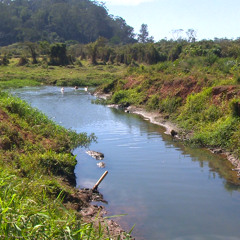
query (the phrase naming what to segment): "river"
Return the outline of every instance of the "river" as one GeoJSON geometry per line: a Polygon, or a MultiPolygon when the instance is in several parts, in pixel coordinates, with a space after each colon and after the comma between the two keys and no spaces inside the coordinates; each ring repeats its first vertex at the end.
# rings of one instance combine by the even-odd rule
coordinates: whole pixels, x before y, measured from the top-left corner
{"type": "Polygon", "coordinates": [[[60,87],[48,86],[15,89],[13,93],[30,103],[34,107],[38,108],[52,119],[63,126],[79,132],[95,133],[98,139],[98,143],[92,143],[90,149],[104,153],[106,166],[103,170],[97,166],[98,161],[86,154],[86,149],[76,148],[73,153],[77,155],[78,163],[75,170],[77,181],[77,186],[91,188],[106,169],[110,172],[99,187],[99,191],[103,194],[108,203],[104,205],[110,215],[127,214],[126,216],[114,218],[124,229],[129,230],[135,223],[136,225],[132,234],[136,239],[163,240],[240,240],[240,188],[226,180],[234,174],[231,170],[231,166],[227,160],[204,149],[192,149],[164,134],[164,129],[145,120],[139,116],[127,113],[101,105],[92,104],[91,100],[96,98],[80,88],[76,90],[66,87],[64,93],[60,92],[60,87]]]}

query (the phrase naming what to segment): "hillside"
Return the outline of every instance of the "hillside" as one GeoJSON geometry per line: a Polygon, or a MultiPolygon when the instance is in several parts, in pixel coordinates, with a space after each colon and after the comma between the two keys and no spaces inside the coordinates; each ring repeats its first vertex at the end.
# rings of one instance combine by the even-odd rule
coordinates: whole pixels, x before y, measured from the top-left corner
{"type": "Polygon", "coordinates": [[[132,27],[128,26],[124,19],[120,17],[114,17],[108,14],[108,12],[104,6],[96,1],[84,0],[24,0],[22,1],[18,0],[14,1],[2,0],[0,3],[0,14],[1,18],[0,31],[0,46],[4,46],[18,42],[30,41],[35,42],[39,41],[58,42],[73,41],[81,43],[85,43],[94,42],[99,36],[104,37],[114,44],[135,42],[133,31],[132,27]]]}

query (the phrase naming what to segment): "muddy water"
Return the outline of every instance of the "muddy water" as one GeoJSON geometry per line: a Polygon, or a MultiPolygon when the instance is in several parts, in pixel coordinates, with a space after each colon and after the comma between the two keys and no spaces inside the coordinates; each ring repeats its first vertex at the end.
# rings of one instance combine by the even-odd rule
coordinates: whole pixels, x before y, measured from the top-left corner
{"type": "Polygon", "coordinates": [[[106,165],[105,169],[98,168],[96,160],[86,154],[84,149],[76,149],[73,153],[77,155],[78,163],[76,168],[77,184],[81,187],[92,187],[106,169],[110,172],[98,188],[108,202],[105,206],[108,211],[109,215],[126,214],[128,215],[116,219],[127,231],[136,223],[133,233],[136,239],[191,240],[240,240],[240,188],[230,182],[237,180],[231,169],[231,165],[223,158],[214,155],[205,150],[187,148],[164,134],[164,129],[145,120],[138,116],[129,114],[99,105],[91,104],[93,97],[81,89],[75,90],[71,88],[65,88],[63,95],[58,87],[40,87],[38,88],[26,88],[14,91],[16,94],[44,112],[58,123],[67,128],[71,128],[79,132],[95,133],[98,138],[98,142],[91,145],[89,149],[102,152],[105,156],[104,161],[106,165]]]}

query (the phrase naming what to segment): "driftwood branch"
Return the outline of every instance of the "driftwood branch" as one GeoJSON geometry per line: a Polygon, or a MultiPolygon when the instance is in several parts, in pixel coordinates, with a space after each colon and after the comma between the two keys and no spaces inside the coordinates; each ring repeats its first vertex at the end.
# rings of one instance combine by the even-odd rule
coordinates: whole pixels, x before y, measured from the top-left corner
{"type": "Polygon", "coordinates": [[[96,190],[97,189],[99,185],[108,173],[108,171],[105,171],[104,173],[98,181],[94,186],[92,189],[92,190],[96,190]]]}

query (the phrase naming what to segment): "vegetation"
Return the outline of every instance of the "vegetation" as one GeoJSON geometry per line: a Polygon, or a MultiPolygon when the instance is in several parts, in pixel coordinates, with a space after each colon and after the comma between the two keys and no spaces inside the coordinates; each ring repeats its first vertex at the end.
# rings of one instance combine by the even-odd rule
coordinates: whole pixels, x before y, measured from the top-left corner
{"type": "MultiPolygon", "coordinates": [[[[125,107],[132,105],[141,106],[152,111],[157,111],[180,126],[182,130],[181,134],[188,137],[191,144],[201,146],[218,147],[232,152],[240,158],[240,74],[240,40],[219,39],[196,41],[196,33],[192,28],[186,32],[188,39],[164,40],[154,43],[153,38],[148,36],[147,24],[142,24],[137,43],[131,27],[127,25],[124,19],[110,16],[103,4],[88,0],[50,1],[46,0],[32,1],[16,1],[0,0],[1,23],[0,29],[0,90],[0,218],[0,239],[36,239],[40,238],[47,239],[110,239],[108,232],[103,230],[101,224],[97,231],[93,223],[84,223],[77,211],[67,207],[67,202],[75,201],[76,188],[71,187],[75,184],[74,169],[77,160],[69,153],[77,146],[86,146],[96,139],[94,135],[88,136],[84,133],[80,134],[65,129],[55,124],[38,111],[29,107],[26,103],[9,95],[1,90],[18,87],[43,85],[72,86],[95,86],[98,90],[112,95],[108,102],[119,104],[125,107]]],[[[96,103],[107,104],[106,100],[97,100],[96,103]]],[[[78,199],[80,209],[83,203],[78,199]]],[[[174,33],[178,34],[178,29],[174,33]]]]}
{"type": "MultiPolygon", "coordinates": [[[[97,140],[93,134],[89,136],[85,133],[78,134],[70,130],[67,130],[51,121],[43,114],[36,109],[32,109],[27,103],[4,92],[0,92],[0,163],[0,233],[1,239],[110,239],[110,235],[107,227],[101,226],[96,217],[96,224],[93,222],[87,223],[83,222],[81,215],[76,209],[76,204],[80,210],[85,204],[76,194],[75,183],[75,179],[74,170],[76,163],[75,157],[71,155],[70,150],[78,146],[88,146],[91,142],[97,140]],[[74,209],[69,205],[69,201],[75,203],[74,209]]],[[[131,238],[126,234],[126,240],[131,238]]]]}
{"type": "Polygon", "coordinates": [[[61,0],[56,1],[42,0],[30,0],[16,1],[0,0],[0,7],[1,24],[0,29],[0,46],[4,46],[19,42],[29,41],[33,42],[42,41],[47,41],[52,43],[68,41],[77,42],[86,44],[87,43],[93,42],[100,36],[107,38],[112,44],[127,43],[131,43],[135,41],[134,37],[133,28],[127,25],[124,19],[120,17],[114,17],[109,15],[104,5],[96,1],[84,0],[71,0],[67,1],[61,0]]]}
{"type": "MultiPolygon", "coordinates": [[[[1,48],[2,58],[5,63],[0,66],[2,70],[0,74],[1,88],[7,88],[11,86],[19,86],[45,84],[49,84],[69,86],[101,86],[102,91],[106,93],[112,93],[111,103],[116,103],[125,106],[133,105],[144,106],[150,110],[156,110],[169,117],[184,129],[185,134],[191,135],[191,143],[203,146],[220,147],[232,151],[239,156],[240,148],[238,139],[239,115],[239,61],[240,57],[239,40],[216,39],[208,41],[204,40],[196,42],[194,36],[189,32],[189,40],[180,39],[176,41],[171,41],[162,40],[156,43],[150,42],[118,46],[113,47],[107,39],[100,37],[95,42],[84,45],[76,44],[71,45],[60,43],[51,44],[47,42],[16,44],[1,48]],[[26,65],[19,66],[19,63],[24,56],[26,65]]],[[[143,31],[147,26],[143,26],[142,32],[147,40],[148,35],[143,31]]]]}
{"type": "MultiPolygon", "coordinates": [[[[238,49],[240,45],[239,40],[216,39],[209,41],[190,42],[182,39],[176,41],[169,41],[161,40],[159,43],[151,44],[156,51],[155,64],[150,64],[147,59],[139,58],[140,48],[136,51],[136,55],[131,55],[130,59],[135,61],[134,65],[130,64],[126,74],[122,78],[101,87],[102,91],[107,93],[113,92],[110,102],[120,104],[124,106],[134,105],[146,107],[147,109],[161,112],[166,117],[170,119],[182,128],[182,134],[190,137],[189,143],[196,145],[220,148],[233,152],[238,157],[240,157],[240,147],[239,134],[240,120],[239,95],[240,91],[239,80],[239,61],[240,57],[238,49]]],[[[146,48],[151,45],[145,44],[136,44],[126,47],[131,50],[135,47],[141,47],[146,48]]]]}

